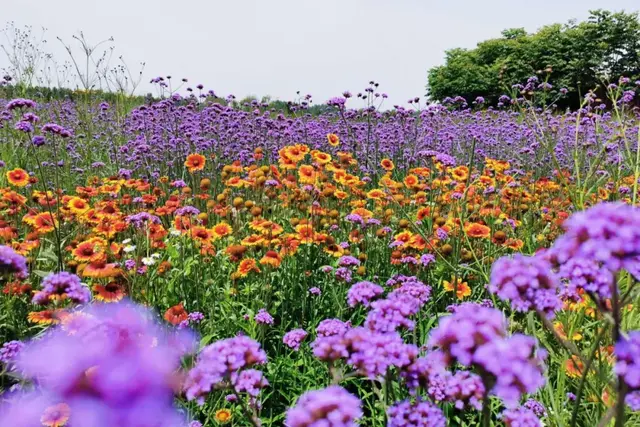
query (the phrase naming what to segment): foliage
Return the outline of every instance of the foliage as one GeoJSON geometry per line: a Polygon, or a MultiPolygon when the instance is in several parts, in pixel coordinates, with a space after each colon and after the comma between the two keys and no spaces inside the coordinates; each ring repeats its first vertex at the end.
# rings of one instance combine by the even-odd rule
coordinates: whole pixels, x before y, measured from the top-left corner
{"type": "MultiPolygon", "coordinates": [[[[522,28],[504,30],[501,37],[479,43],[475,49],[454,49],[447,51],[444,65],[432,68],[428,75],[428,92],[431,99],[441,101],[448,97],[463,96],[469,103],[481,96],[492,104],[496,104],[500,95],[510,92],[510,87],[525,80],[529,76],[542,73],[554,86],[554,96],[562,88],[568,89],[568,96],[559,102],[560,107],[578,108],[581,96],[600,85],[620,76],[626,76],[634,79],[640,77],[640,24],[637,13],[613,12],[598,10],[592,12],[586,21],[578,23],[571,21],[565,24],[556,24],[544,26],[534,34],[527,34],[522,28]]],[[[604,95],[601,87],[598,95],[604,95]]]]}

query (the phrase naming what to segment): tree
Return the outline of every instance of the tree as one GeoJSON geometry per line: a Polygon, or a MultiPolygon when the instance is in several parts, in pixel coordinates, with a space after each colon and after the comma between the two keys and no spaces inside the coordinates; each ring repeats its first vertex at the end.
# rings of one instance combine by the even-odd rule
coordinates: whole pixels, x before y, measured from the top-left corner
{"type": "Polygon", "coordinates": [[[580,95],[604,83],[625,76],[634,79],[640,77],[640,24],[637,13],[613,12],[597,10],[590,12],[589,18],[583,22],[570,21],[565,24],[555,24],[544,26],[535,33],[529,34],[522,28],[507,29],[502,32],[501,37],[480,42],[475,49],[452,49],[446,52],[445,63],[428,71],[428,92],[431,99],[441,101],[448,97],[462,96],[469,102],[482,95],[488,103],[493,103],[513,85],[524,81],[542,70],[546,70],[555,95],[560,88],[567,88],[568,94],[559,103],[561,107],[577,107],[580,95]]]}

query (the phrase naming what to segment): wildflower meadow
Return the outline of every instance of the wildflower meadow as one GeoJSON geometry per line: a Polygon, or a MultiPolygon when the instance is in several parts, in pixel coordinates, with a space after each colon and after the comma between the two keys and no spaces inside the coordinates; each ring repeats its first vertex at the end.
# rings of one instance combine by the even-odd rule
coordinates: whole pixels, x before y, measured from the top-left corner
{"type": "Polygon", "coordinates": [[[435,105],[414,98],[404,107],[383,105],[386,96],[375,81],[356,94],[347,92],[328,101],[326,111],[311,115],[312,96],[303,96],[281,111],[259,101],[241,103],[198,85],[178,93],[170,89],[171,77],[154,78],[159,96],[139,102],[82,91],[73,100],[14,97],[0,102],[0,425],[16,427],[210,427],[219,425],[312,427],[367,426],[640,426],[640,236],[640,114],[634,101],[640,83],[624,77],[607,85],[604,96],[587,92],[575,112],[556,111],[549,83],[541,74],[507,91],[491,109],[480,99],[449,98],[435,105]]]}

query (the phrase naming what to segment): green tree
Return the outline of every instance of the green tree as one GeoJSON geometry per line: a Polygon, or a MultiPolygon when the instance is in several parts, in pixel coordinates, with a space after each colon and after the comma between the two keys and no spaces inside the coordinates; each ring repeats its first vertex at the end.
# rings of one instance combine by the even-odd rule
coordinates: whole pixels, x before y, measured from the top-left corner
{"type": "Polygon", "coordinates": [[[580,96],[604,82],[616,80],[620,75],[636,79],[640,76],[640,24],[637,13],[614,12],[598,10],[590,12],[589,18],[583,22],[570,21],[565,24],[555,24],[544,26],[535,33],[530,34],[520,27],[502,31],[501,37],[480,42],[475,49],[453,49],[446,52],[445,63],[428,71],[428,93],[431,98],[440,101],[448,97],[462,96],[469,102],[481,96],[491,103],[496,101],[499,96],[507,92],[512,85],[523,82],[529,77],[544,70],[554,88],[553,95],[561,88],[565,88],[570,92],[559,102],[560,106],[577,107],[580,96]]]}

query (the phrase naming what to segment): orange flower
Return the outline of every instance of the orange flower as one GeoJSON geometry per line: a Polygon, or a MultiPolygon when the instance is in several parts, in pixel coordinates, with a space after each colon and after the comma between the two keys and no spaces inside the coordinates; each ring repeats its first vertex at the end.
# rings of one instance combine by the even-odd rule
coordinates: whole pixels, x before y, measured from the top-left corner
{"type": "Polygon", "coordinates": [[[574,355],[570,357],[572,358],[567,359],[565,363],[565,369],[568,376],[572,378],[576,378],[581,377],[584,370],[584,366],[581,360],[574,355]]]}
{"type": "Polygon", "coordinates": [[[72,254],[75,260],[81,262],[93,263],[94,262],[105,262],[106,260],[105,250],[107,242],[101,238],[95,237],[82,242],[73,250],[72,254]]]}
{"type": "Polygon", "coordinates": [[[443,285],[445,290],[449,292],[456,292],[456,297],[460,300],[471,295],[471,290],[467,283],[460,278],[452,277],[452,282],[447,281],[443,281],[443,285]]]}
{"type": "Polygon", "coordinates": [[[241,261],[238,267],[236,272],[237,276],[242,277],[246,277],[250,272],[254,271],[259,273],[260,271],[255,260],[251,258],[246,258],[241,261]]]}
{"type": "Polygon", "coordinates": [[[82,270],[83,277],[98,278],[104,278],[115,277],[119,276],[122,272],[115,263],[96,262],[88,265],[82,270]]]}
{"type": "Polygon", "coordinates": [[[478,223],[469,223],[464,228],[465,232],[469,237],[476,238],[488,238],[490,234],[490,228],[482,224],[478,223]]]}
{"type": "Polygon", "coordinates": [[[344,249],[339,245],[334,243],[324,248],[324,252],[325,252],[337,258],[340,257],[344,254],[344,249]]]}
{"type": "Polygon", "coordinates": [[[125,292],[123,288],[119,283],[115,282],[110,282],[106,285],[95,284],[92,288],[94,295],[95,299],[99,301],[110,303],[111,302],[117,302],[123,299],[125,295],[125,292]]]}
{"type": "Polygon", "coordinates": [[[241,241],[242,245],[247,246],[257,246],[261,245],[265,242],[265,238],[262,236],[255,234],[253,234],[246,237],[241,241]]]}
{"type": "Polygon", "coordinates": [[[7,178],[10,184],[19,187],[25,187],[29,182],[30,177],[26,171],[20,168],[16,168],[6,173],[7,178]]]}
{"type": "Polygon", "coordinates": [[[416,217],[418,221],[422,221],[426,218],[430,217],[431,215],[431,208],[427,206],[427,207],[420,208],[417,213],[416,217]]]}
{"type": "Polygon", "coordinates": [[[246,246],[242,245],[232,245],[228,247],[227,247],[225,251],[226,255],[227,253],[233,262],[238,262],[242,257],[247,250],[248,249],[246,246]]]}
{"type": "Polygon", "coordinates": [[[89,210],[90,206],[87,201],[79,197],[73,197],[68,201],[67,205],[72,212],[77,215],[82,214],[89,210]]]}
{"type": "Polygon", "coordinates": [[[515,239],[509,238],[503,245],[513,250],[519,251],[524,245],[524,242],[520,239],[515,239]]]}
{"type": "Polygon", "coordinates": [[[334,147],[338,146],[340,143],[339,137],[335,134],[331,133],[327,135],[327,139],[329,144],[334,147]]]}
{"type": "Polygon", "coordinates": [[[46,325],[57,324],[61,321],[54,310],[43,310],[45,311],[34,312],[30,312],[27,317],[29,322],[41,325],[46,325]]]}
{"type": "Polygon", "coordinates": [[[315,235],[312,225],[308,224],[300,224],[296,226],[296,232],[298,233],[298,237],[301,243],[313,243],[315,235]]]}
{"type": "Polygon", "coordinates": [[[217,423],[221,424],[225,424],[229,422],[232,418],[232,414],[230,410],[228,409],[221,409],[216,411],[215,415],[215,419],[217,423]]]}
{"type": "Polygon", "coordinates": [[[367,192],[367,197],[374,200],[382,200],[386,197],[386,193],[383,190],[379,189],[374,189],[367,192]]]}
{"type": "Polygon", "coordinates": [[[203,155],[199,154],[189,154],[184,164],[188,169],[190,173],[197,171],[203,170],[205,166],[206,159],[203,155]]]}
{"type": "MultiPolygon", "coordinates": [[[[566,340],[568,339],[567,335],[565,331],[564,326],[561,322],[558,321],[553,324],[554,328],[560,337],[561,337],[566,340]]],[[[583,335],[578,332],[579,331],[574,331],[572,335],[572,340],[577,341],[581,340],[583,335]]]]}
{"type": "Polygon", "coordinates": [[[261,266],[262,265],[270,265],[275,268],[279,267],[281,265],[282,259],[278,253],[272,250],[270,250],[266,252],[266,253],[260,261],[261,266]]]}
{"type": "Polygon", "coordinates": [[[58,223],[54,216],[53,216],[48,212],[42,212],[38,214],[33,218],[33,225],[36,231],[41,234],[45,234],[54,230],[58,225],[58,223]]]}
{"type": "Polygon", "coordinates": [[[312,157],[315,162],[321,165],[323,165],[329,163],[332,159],[332,158],[329,154],[322,152],[317,151],[313,151],[312,153],[312,157]]]}
{"type": "Polygon", "coordinates": [[[188,319],[188,313],[184,308],[182,303],[171,307],[166,311],[164,315],[164,319],[171,324],[175,326],[179,325],[182,322],[188,319]]]}
{"type": "Polygon", "coordinates": [[[47,407],[42,415],[40,420],[43,426],[50,427],[64,427],[69,419],[71,414],[71,410],[69,406],[65,403],[62,403],[47,407]]]}
{"type": "Polygon", "coordinates": [[[223,222],[216,224],[212,229],[215,238],[217,239],[230,235],[233,231],[232,227],[228,224],[224,222],[223,222]]]}
{"type": "Polygon", "coordinates": [[[299,178],[299,182],[303,184],[315,184],[316,180],[316,174],[315,170],[313,166],[307,165],[303,165],[299,167],[298,172],[299,178]]]}
{"type": "Polygon", "coordinates": [[[214,237],[214,232],[203,227],[199,226],[194,226],[188,231],[191,237],[198,242],[203,243],[207,243],[211,241],[214,237]]]}
{"type": "Polygon", "coordinates": [[[383,169],[387,171],[391,171],[394,170],[395,167],[393,161],[389,159],[385,158],[380,163],[383,169]]]}
{"type": "Polygon", "coordinates": [[[451,171],[451,175],[453,179],[459,182],[461,182],[466,181],[469,175],[469,170],[467,166],[458,166],[451,171]]]}
{"type": "Polygon", "coordinates": [[[413,188],[417,186],[419,182],[417,177],[414,175],[410,174],[405,177],[403,181],[406,187],[409,188],[413,188]]]}

